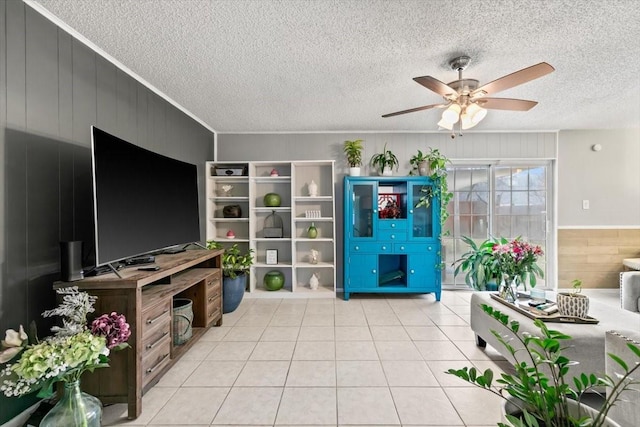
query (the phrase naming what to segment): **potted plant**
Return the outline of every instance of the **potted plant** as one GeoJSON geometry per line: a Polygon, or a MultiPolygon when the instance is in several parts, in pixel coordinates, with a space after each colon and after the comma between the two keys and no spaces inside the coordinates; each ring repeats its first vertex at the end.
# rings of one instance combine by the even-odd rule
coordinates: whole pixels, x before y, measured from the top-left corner
{"type": "Polygon", "coordinates": [[[398,171],[399,161],[395,155],[392,151],[387,149],[387,144],[385,143],[382,153],[374,154],[370,160],[370,165],[378,170],[379,175],[387,176],[392,175],[394,167],[398,171]]]}
{"type": "MultiPolygon", "coordinates": [[[[249,249],[243,254],[237,244],[233,244],[230,248],[226,248],[222,256],[223,296],[223,313],[229,313],[234,311],[239,305],[243,298],[251,265],[253,264],[253,249],[249,249]]],[[[207,249],[222,249],[223,247],[221,243],[213,241],[207,241],[207,249]]]]}
{"type": "Polygon", "coordinates": [[[476,290],[483,291],[488,290],[493,291],[497,291],[497,284],[496,282],[500,275],[498,265],[493,255],[493,247],[497,242],[493,239],[487,239],[479,245],[472,239],[467,236],[462,236],[462,241],[469,246],[469,251],[461,255],[459,259],[453,262],[452,267],[457,264],[454,274],[456,275],[460,272],[466,272],[465,279],[466,284],[476,290]]]}
{"type": "Polygon", "coordinates": [[[362,156],[363,146],[362,144],[363,140],[359,139],[351,141],[348,140],[344,141],[344,152],[346,156],[348,165],[350,166],[349,174],[352,176],[360,176],[360,167],[362,164],[362,156]]]}
{"type": "Polygon", "coordinates": [[[573,292],[558,292],[556,300],[559,314],[567,316],[574,316],[582,318],[587,317],[589,306],[589,298],[585,295],[579,293],[582,291],[582,281],[579,279],[573,279],[572,284],[573,292]]]}
{"type": "Polygon", "coordinates": [[[423,162],[427,162],[429,169],[429,176],[433,182],[433,185],[426,185],[421,188],[421,193],[415,208],[423,207],[429,207],[433,197],[440,197],[440,223],[443,228],[445,223],[449,216],[447,208],[449,203],[453,196],[453,193],[449,192],[448,187],[446,165],[451,162],[447,157],[440,153],[438,149],[429,148],[429,152],[424,154],[419,150],[417,155],[413,156],[409,163],[413,165],[413,163],[419,164],[423,162]]]}
{"type": "Polygon", "coordinates": [[[410,174],[413,175],[417,172],[420,176],[429,176],[439,170],[446,170],[446,165],[451,162],[447,157],[440,153],[439,149],[429,148],[429,152],[423,153],[420,149],[416,154],[411,157],[409,161],[411,168],[410,174]]]}
{"type": "Polygon", "coordinates": [[[481,373],[474,368],[448,369],[447,373],[454,375],[475,386],[488,391],[505,399],[504,418],[509,424],[499,423],[500,426],[532,427],[536,426],[557,427],[569,427],[588,426],[592,427],[619,426],[607,417],[608,412],[623,392],[634,389],[640,382],[637,378],[631,377],[634,373],[640,371],[640,347],[630,342],[626,345],[639,359],[637,363],[627,363],[614,354],[608,354],[622,369],[624,373],[616,380],[608,376],[582,374],[579,378],[567,379],[570,366],[576,364],[561,354],[564,348],[562,341],[571,337],[557,331],[549,329],[539,318],[533,322],[540,330],[541,336],[530,334],[518,334],[519,322],[509,320],[509,316],[483,303],[482,308],[486,314],[510,330],[514,338],[505,336],[494,330],[490,331],[506,349],[514,360],[515,374],[504,373],[494,382],[494,373],[490,368],[481,373]],[[611,388],[599,410],[590,408],[580,403],[585,393],[603,387],[611,388]]]}
{"type": "Polygon", "coordinates": [[[430,175],[430,167],[425,154],[424,155],[420,149],[417,153],[410,158],[409,163],[411,167],[410,175],[415,175],[416,173],[421,176],[426,176],[430,175]]]}

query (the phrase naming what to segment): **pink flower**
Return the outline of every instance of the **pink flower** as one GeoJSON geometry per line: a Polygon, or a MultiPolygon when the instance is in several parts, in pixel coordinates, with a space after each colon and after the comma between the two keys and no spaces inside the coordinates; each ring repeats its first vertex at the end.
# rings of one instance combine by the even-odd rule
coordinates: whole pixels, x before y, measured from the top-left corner
{"type": "Polygon", "coordinates": [[[105,337],[107,347],[111,349],[122,343],[126,342],[131,333],[129,324],[127,323],[124,315],[120,315],[113,311],[110,315],[104,314],[94,320],[91,325],[91,330],[92,334],[105,337]]]}

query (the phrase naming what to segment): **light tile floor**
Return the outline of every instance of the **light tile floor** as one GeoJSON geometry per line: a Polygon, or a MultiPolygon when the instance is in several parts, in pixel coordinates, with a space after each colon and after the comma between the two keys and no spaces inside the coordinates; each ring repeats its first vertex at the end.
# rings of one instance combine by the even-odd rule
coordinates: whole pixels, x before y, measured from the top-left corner
{"type": "MultiPolygon", "coordinates": [[[[210,329],[143,398],[142,416],[135,420],[126,420],[126,404],[110,405],[104,409],[104,425],[181,426],[368,426],[495,426],[500,418],[500,399],[445,373],[446,369],[474,366],[480,369],[509,370],[509,365],[491,346],[484,351],[475,347],[474,336],[468,326],[470,291],[443,291],[441,302],[436,302],[433,295],[401,296],[354,295],[346,302],[341,299],[244,299],[237,311],[224,315],[223,326],[210,329]]],[[[613,289],[595,294],[616,305],[618,296],[613,289]]]]}

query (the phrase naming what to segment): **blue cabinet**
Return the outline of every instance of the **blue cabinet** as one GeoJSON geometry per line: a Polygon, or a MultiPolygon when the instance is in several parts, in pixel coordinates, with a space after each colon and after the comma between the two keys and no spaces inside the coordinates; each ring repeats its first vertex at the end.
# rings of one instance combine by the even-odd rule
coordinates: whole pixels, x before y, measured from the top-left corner
{"type": "Polygon", "coordinates": [[[434,293],[438,302],[441,296],[440,251],[440,200],[436,197],[431,198],[428,206],[418,206],[421,199],[432,193],[434,184],[430,178],[421,176],[399,177],[355,177],[347,176],[344,180],[344,299],[348,300],[351,293],[434,293]]]}

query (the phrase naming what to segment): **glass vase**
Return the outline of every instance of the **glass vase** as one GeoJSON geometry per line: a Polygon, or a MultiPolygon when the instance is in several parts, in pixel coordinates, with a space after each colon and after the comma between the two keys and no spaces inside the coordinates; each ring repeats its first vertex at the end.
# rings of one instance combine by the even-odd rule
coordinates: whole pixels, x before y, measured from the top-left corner
{"type": "Polygon", "coordinates": [[[517,299],[518,292],[517,289],[520,283],[520,279],[519,275],[514,277],[506,277],[502,282],[500,286],[499,296],[506,301],[514,303],[517,299]]]}
{"type": "Polygon", "coordinates": [[[58,402],[43,418],[39,427],[100,427],[102,419],[102,402],[97,398],[81,391],[80,385],[80,381],[64,382],[64,392],[62,397],[58,402]]]}

